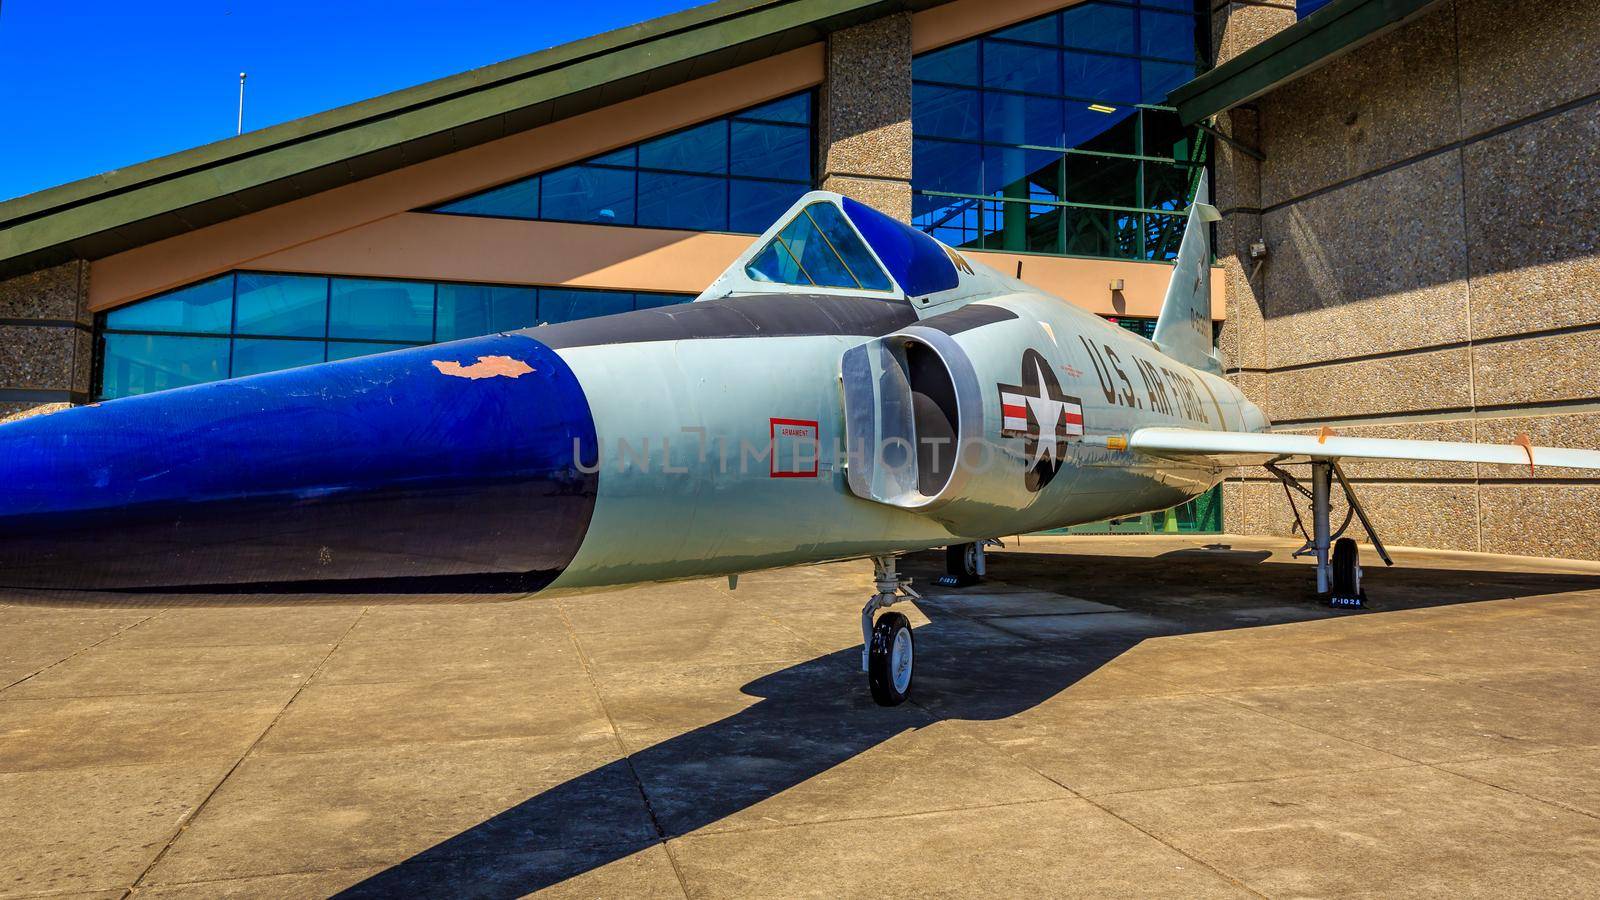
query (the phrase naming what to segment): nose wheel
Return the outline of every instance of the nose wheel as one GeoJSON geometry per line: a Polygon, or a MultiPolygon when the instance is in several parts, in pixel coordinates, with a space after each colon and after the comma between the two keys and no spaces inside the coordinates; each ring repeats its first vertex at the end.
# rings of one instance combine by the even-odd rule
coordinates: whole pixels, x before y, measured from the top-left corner
{"type": "Polygon", "coordinates": [[[868,678],[871,694],[875,702],[882,706],[895,706],[907,700],[911,687],[914,662],[914,640],[909,620],[899,612],[889,612],[881,616],[873,628],[868,653],[868,678]]]}
{"type": "Polygon", "coordinates": [[[897,706],[907,699],[911,689],[914,671],[914,640],[909,620],[900,613],[888,612],[874,618],[879,611],[904,599],[918,599],[919,595],[909,587],[909,581],[898,574],[894,557],[874,558],[876,592],[862,610],[862,629],[863,637],[862,668],[867,675],[871,695],[876,703],[883,706],[897,706]]]}

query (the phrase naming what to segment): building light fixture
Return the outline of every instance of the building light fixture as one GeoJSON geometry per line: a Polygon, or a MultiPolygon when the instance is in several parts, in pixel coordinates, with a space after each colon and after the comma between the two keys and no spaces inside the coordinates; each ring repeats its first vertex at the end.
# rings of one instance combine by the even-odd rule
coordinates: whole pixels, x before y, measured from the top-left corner
{"type": "Polygon", "coordinates": [[[1088,110],[1108,114],[1118,111],[1116,107],[1099,103],[1092,103],[1087,106],[1088,110]]]}

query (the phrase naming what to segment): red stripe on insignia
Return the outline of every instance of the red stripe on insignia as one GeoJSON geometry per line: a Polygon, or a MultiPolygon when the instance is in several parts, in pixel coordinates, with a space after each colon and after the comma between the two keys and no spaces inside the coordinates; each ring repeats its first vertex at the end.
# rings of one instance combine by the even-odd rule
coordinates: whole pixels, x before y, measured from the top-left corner
{"type": "Polygon", "coordinates": [[[1003,415],[1007,417],[1021,418],[1026,419],[1026,407],[1021,405],[1004,404],[1002,408],[1003,415]]]}
{"type": "Polygon", "coordinates": [[[1083,420],[1081,413],[1076,413],[1068,412],[1064,414],[1065,422],[1072,425],[1082,425],[1083,420]]]}

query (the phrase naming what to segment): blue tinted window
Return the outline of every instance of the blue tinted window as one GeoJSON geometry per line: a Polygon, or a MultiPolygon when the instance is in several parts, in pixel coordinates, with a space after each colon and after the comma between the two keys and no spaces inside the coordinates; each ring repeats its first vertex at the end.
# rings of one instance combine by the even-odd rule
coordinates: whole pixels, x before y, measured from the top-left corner
{"type": "Polygon", "coordinates": [[[243,334],[286,336],[324,337],[327,325],[328,279],[323,277],[258,273],[239,273],[237,284],[235,332],[243,334]]]}
{"type": "Polygon", "coordinates": [[[167,331],[191,333],[226,333],[230,330],[233,310],[233,275],[230,274],[122,307],[107,314],[106,323],[107,328],[148,331],[167,331]]]}
{"type": "Polygon", "coordinates": [[[810,94],[801,93],[738,113],[739,118],[781,122],[802,125],[809,125],[811,121],[810,94]]]}
{"type": "Polygon", "coordinates": [[[810,133],[806,128],[757,122],[735,121],[731,123],[730,142],[730,171],[736,175],[779,177],[808,183],[811,178],[810,151],[810,133]]]}
{"type": "Polygon", "coordinates": [[[535,288],[441,283],[438,287],[436,341],[447,341],[530,327],[537,324],[537,297],[535,288]]]}
{"type": "Polygon", "coordinates": [[[444,204],[429,211],[616,225],[705,230],[764,231],[772,222],[777,196],[797,196],[811,187],[813,174],[812,99],[807,91],[597,156],[571,165],[444,204]],[[742,196],[761,206],[743,210],[728,206],[742,196]]]}
{"type": "Polygon", "coordinates": [[[849,288],[859,287],[857,281],[817,228],[807,211],[801,211],[780,233],[779,237],[797,260],[811,282],[819,286],[849,288]]]}
{"type": "Polygon", "coordinates": [[[1022,95],[985,95],[975,90],[924,84],[913,84],[913,132],[919,136],[942,137],[976,140],[982,136],[981,104],[985,96],[1007,96],[1018,97],[1022,95]]]}
{"type": "Polygon", "coordinates": [[[719,178],[640,171],[638,224],[642,226],[703,231],[712,230],[726,230],[728,226],[727,192],[728,180],[719,178]]]}
{"type": "Polygon", "coordinates": [[[402,349],[404,345],[385,343],[330,341],[327,346],[327,357],[329,362],[353,358],[402,349]]]}
{"type": "Polygon", "coordinates": [[[241,272],[120,308],[101,318],[101,339],[97,344],[100,398],[109,399],[209,381],[264,373],[443,340],[452,340],[532,326],[543,320],[558,321],[672,304],[693,299],[689,295],[546,288],[542,306],[539,288],[464,284],[241,272]],[[233,311],[235,282],[242,317],[230,340],[229,322],[217,310],[233,311]],[[160,334],[174,326],[211,328],[216,332],[191,336],[160,334]],[[331,318],[332,340],[323,339],[331,318]]]}
{"type": "Polygon", "coordinates": [[[639,292],[635,295],[635,308],[640,310],[657,308],[682,304],[693,300],[693,295],[639,292]]]}
{"type": "Polygon", "coordinates": [[[990,35],[1011,40],[1026,41],[1053,45],[1058,43],[1057,16],[1053,15],[1011,26],[994,32],[990,35]]]}
{"type": "Polygon", "coordinates": [[[219,380],[228,377],[230,342],[227,337],[201,337],[127,334],[105,334],[102,352],[102,397],[112,399],[219,380]]]}
{"type": "Polygon", "coordinates": [[[955,246],[1152,259],[1165,258],[1170,242],[1167,225],[1145,209],[1186,209],[1193,183],[1190,166],[1205,162],[1207,145],[1196,128],[1183,128],[1170,110],[1159,108],[1173,89],[1193,79],[1202,56],[1196,43],[1202,6],[1187,0],[1088,0],[1056,14],[1003,28],[965,43],[920,54],[913,59],[913,218],[917,228],[955,246]],[[1143,154],[1191,164],[1175,167],[1138,158],[1143,154]],[[1078,209],[1089,204],[1118,206],[1112,210],[1078,209]],[[994,200],[949,195],[987,195],[994,200]]]}
{"type": "Polygon", "coordinates": [[[803,272],[792,254],[781,241],[774,239],[746,266],[746,273],[755,280],[772,283],[796,285],[808,285],[812,283],[803,272]]]}
{"type": "Polygon", "coordinates": [[[433,340],[434,287],[431,283],[400,281],[335,278],[332,282],[329,319],[329,337],[345,339],[372,339],[406,341],[425,343],[433,340]]]}
{"type": "Polygon", "coordinates": [[[533,177],[439,206],[436,211],[456,214],[534,219],[539,216],[539,177],[533,177]]]}
{"type": "Polygon", "coordinates": [[[718,120],[639,145],[639,167],[674,171],[719,174],[727,171],[728,135],[728,122],[718,120]]]}
{"type": "Polygon", "coordinates": [[[730,191],[729,202],[730,220],[728,229],[734,232],[747,233],[759,233],[765,231],[797,200],[808,190],[805,185],[761,181],[733,180],[729,182],[730,191]]]}
{"type": "Polygon", "coordinates": [[[634,172],[630,170],[584,166],[574,166],[548,173],[542,177],[540,216],[548,220],[583,222],[618,225],[634,224],[634,172]]]}
{"type": "Polygon", "coordinates": [[[325,345],[322,340],[309,341],[263,338],[237,338],[233,341],[231,377],[241,377],[325,362],[325,345]]]}
{"type": "Polygon", "coordinates": [[[983,192],[982,161],[982,145],[919,139],[914,142],[912,188],[945,192],[977,194],[983,192]]]}
{"type": "Polygon", "coordinates": [[[1131,8],[1095,3],[1085,3],[1063,11],[1063,45],[1071,48],[1133,54],[1138,52],[1136,17],[1140,14],[1131,8]]]}
{"type": "Polygon", "coordinates": [[[1062,100],[1056,98],[986,91],[983,95],[983,138],[986,142],[1054,147],[1063,146],[1062,100]]]}
{"type": "Polygon", "coordinates": [[[541,322],[554,323],[631,311],[634,307],[632,293],[603,291],[544,288],[539,290],[538,316],[541,322]]]}
{"type": "Polygon", "coordinates": [[[861,287],[871,290],[893,290],[887,275],[873,258],[863,242],[832,203],[813,203],[805,210],[827,239],[832,248],[841,258],[861,287]]]}
{"type": "Polygon", "coordinates": [[[986,87],[1046,94],[1059,94],[1061,90],[1060,50],[1035,46],[987,40],[983,42],[983,83],[986,87]]]}
{"type": "Polygon", "coordinates": [[[977,40],[919,55],[913,59],[913,80],[975,86],[979,84],[979,49],[977,40]]]}

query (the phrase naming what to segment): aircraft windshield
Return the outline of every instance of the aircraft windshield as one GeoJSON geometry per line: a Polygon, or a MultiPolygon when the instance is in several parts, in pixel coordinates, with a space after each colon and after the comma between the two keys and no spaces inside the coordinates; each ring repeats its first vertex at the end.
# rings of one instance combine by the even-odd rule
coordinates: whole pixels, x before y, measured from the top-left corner
{"type": "Polygon", "coordinates": [[[890,280],[836,206],[827,202],[814,202],[802,209],[746,267],[747,274],[756,281],[793,285],[889,291],[894,290],[890,280]]]}

